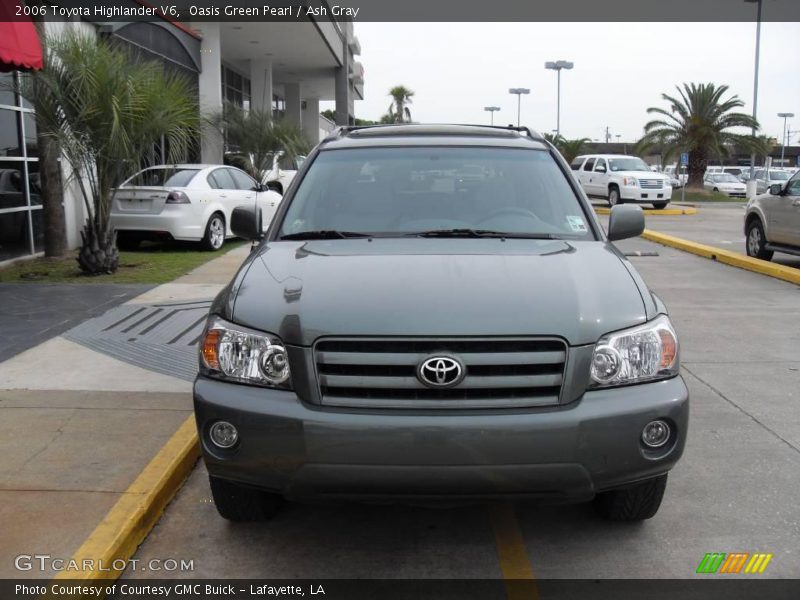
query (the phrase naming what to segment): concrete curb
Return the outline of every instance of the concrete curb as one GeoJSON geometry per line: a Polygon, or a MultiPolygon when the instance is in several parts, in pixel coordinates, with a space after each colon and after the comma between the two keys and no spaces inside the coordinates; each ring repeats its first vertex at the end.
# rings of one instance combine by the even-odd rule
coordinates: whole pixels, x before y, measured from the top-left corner
{"type": "Polygon", "coordinates": [[[114,580],[118,578],[126,568],[122,563],[131,557],[159,519],[163,511],[186,480],[200,455],[199,441],[196,432],[195,417],[190,415],[132,483],[95,529],[73,555],[73,561],[82,566],[91,559],[92,569],[62,571],[55,577],[54,582],[63,583],[67,580],[80,580],[87,583],[114,580]]]}
{"type": "MultiPolygon", "coordinates": [[[[650,216],[667,216],[690,215],[698,214],[697,208],[687,206],[683,206],[680,208],[666,208],[661,210],[651,209],[643,209],[643,214],[650,216]]],[[[593,206],[593,208],[598,215],[609,215],[611,211],[611,208],[593,206]]]]}
{"type": "Polygon", "coordinates": [[[799,285],[800,285],[800,270],[766,261],[749,257],[742,254],[706,245],[650,230],[645,230],[640,237],[648,240],[672,247],[739,268],[758,273],[799,285]]]}

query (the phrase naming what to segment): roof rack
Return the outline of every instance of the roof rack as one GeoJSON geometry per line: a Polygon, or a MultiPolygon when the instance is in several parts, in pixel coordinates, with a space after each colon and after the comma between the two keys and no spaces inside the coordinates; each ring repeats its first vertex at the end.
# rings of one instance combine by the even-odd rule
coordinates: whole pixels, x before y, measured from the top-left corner
{"type": "Polygon", "coordinates": [[[396,128],[405,126],[418,127],[422,130],[426,127],[434,128],[438,126],[447,127],[468,127],[510,132],[515,131],[533,140],[540,141],[545,140],[541,135],[526,126],[515,126],[511,125],[507,126],[496,125],[470,124],[426,124],[414,123],[412,124],[385,124],[363,125],[349,125],[337,126],[329,135],[324,138],[323,142],[335,140],[355,132],[363,130],[378,130],[386,128],[396,128]]]}

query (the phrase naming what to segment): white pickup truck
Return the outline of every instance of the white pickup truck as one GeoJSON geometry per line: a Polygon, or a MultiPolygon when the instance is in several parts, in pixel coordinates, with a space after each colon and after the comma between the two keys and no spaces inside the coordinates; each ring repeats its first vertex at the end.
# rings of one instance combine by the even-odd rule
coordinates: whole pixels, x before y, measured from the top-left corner
{"type": "Polygon", "coordinates": [[[669,177],[662,174],[653,172],[643,160],[634,156],[605,154],[603,155],[584,155],[576,157],[570,165],[576,178],[587,195],[606,199],[610,206],[625,203],[649,203],[656,209],[664,209],[671,200],[672,190],[669,177]]]}

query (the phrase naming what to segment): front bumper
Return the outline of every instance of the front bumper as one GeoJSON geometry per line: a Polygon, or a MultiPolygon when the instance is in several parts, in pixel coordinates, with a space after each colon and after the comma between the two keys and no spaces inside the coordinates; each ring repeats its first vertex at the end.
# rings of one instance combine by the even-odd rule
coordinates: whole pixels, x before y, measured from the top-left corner
{"type": "Polygon", "coordinates": [[[681,377],[655,383],[586,392],[581,399],[566,405],[512,412],[480,410],[457,412],[332,410],[305,404],[292,392],[225,383],[200,376],[194,385],[194,406],[205,462],[211,475],[294,497],[324,496],[367,497],[486,497],[510,495],[570,501],[590,500],[595,493],[666,473],[677,461],[684,450],[688,421],[688,391],[681,377]],[[659,452],[646,451],[639,439],[645,423],[661,418],[673,424],[673,437],[659,452]],[[216,420],[228,420],[239,429],[239,443],[231,450],[223,451],[211,445],[207,430],[216,420]]]}
{"type": "Polygon", "coordinates": [[[646,189],[636,186],[621,186],[620,191],[620,196],[624,202],[636,202],[649,203],[670,202],[672,194],[672,188],[668,187],[656,189],[646,189]]]}

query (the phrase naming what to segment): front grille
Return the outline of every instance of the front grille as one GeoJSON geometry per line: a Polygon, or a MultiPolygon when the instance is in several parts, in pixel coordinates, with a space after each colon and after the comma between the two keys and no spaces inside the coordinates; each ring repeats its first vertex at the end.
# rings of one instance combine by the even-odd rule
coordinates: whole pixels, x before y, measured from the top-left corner
{"type": "Polygon", "coordinates": [[[639,184],[642,189],[662,189],[663,185],[663,180],[659,179],[639,179],[639,184]]]}
{"type": "Polygon", "coordinates": [[[516,339],[512,338],[451,339],[365,338],[361,339],[322,339],[314,347],[314,357],[322,404],[328,406],[386,408],[501,408],[541,406],[558,404],[567,356],[567,346],[563,341],[551,338],[516,339]],[[425,359],[438,355],[456,357],[464,364],[466,375],[460,383],[450,388],[428,387],[417,378],[417,368],[425,359]]]}

